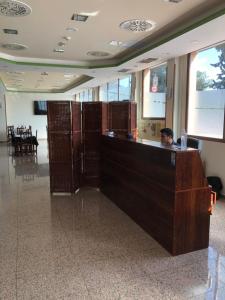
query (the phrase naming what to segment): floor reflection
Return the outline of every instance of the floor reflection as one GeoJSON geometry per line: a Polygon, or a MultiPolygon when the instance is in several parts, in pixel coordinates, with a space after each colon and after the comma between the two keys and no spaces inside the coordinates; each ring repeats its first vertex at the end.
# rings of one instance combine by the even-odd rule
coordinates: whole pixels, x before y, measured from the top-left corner
{"type": "Polygon", "coordinates": [[[13,166],[15,170],[15,176],[21,176],[23,181],[30,181],[35,179],[35,177],[42,177],[49,176],[49,164],[47,163],[38,163],[38,157],[35,155],[25,155],[23,156],[12,156],[13,166]]]}
{"type": "Polygon", "coordinates": [[[74,195],[51,195],[49,191],[49,175],[47,143],[40,141],[37,156],[21,156],[13,157],[7,150],[7,145],[0,145],[0,299],[67,299],[152,300],[180,300],[184,299],[199,300],[225,300],[225,199],[218,200],[210,221],[210,244],[209,248],[173,257],[98,190],[91,188],[82,188],[74,195]]]}

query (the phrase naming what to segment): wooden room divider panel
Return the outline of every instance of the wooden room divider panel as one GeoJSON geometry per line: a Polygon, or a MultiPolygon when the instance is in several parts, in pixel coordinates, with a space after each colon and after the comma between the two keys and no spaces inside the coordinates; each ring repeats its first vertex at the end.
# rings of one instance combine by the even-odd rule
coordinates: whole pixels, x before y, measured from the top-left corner
{"type": "Polygon", "coordinates": [[[50,192],[73,192],[73,183],[72,160],[72,154],[71,123],[71,103],[68,101],[48,101],[47,105],[48,109],[48,139],[49,155],[50,177],[50,192]]]}

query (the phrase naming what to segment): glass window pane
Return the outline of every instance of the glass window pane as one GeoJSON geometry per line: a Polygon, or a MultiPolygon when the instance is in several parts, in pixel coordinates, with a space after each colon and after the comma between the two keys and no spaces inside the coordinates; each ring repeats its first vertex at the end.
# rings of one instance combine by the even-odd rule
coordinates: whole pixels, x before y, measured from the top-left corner
{"type": "Polygon", "coordinates": [[[99,93],[99,100],[102,101],[106,101],[108,100],[107,93],[107,84],[100,86],[99,93]]]}
{"type": "Polygon", "coordinates": [[[131,100],[131,75],[128,76],[122,79],[119,79],[119,100],[131,100]]]}
{"type": "Polygon", "coordinates": [[[83,98],[84,96],[84,101],[87,102],[89,100],[88,89],[87,89],[83,92],[84,94],[84,95],[83,98]]]}
{"type": "Polygon", "coordinates": [[[108,85],[108,101],[118,101],[118,80],[114,80],[116,81],[109,82],[108,85]]]}
{"type": "Polygon", "coordinates": [[[152,68],[148,71],[145,72],[144,80],[144,84],[143,107],[143,117],[148,118],[165,118],[165,114],[166,92],[166,84],[167,70],[167,66],[168,65],[165,64],[152,68]]]}
{"type": "Polygon", "coordinates": [[[223,138],[224,116],[225,94],[225,72],[224,68],[225,58],[225,43],[199,52],[192,53],[190,67],[189,90],[188,124],[188,134],[207,137],[218,138],[223,138]]]}
{"type": "Polygon", "coordinates": [[[92,89],[89,89],[88,92],[88,101],[92,102],[91,101],[93,100],[92,93],[92,89]]]}

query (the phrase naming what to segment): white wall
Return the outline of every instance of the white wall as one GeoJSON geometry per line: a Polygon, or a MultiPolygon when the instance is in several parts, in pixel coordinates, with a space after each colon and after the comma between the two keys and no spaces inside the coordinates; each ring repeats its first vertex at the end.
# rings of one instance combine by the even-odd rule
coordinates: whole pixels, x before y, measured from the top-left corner
{"type": "Polygon", "coordinates": [[[32,131],[34,135],[36,130],[37,130],[38,139],[47,139],[46,125],[47,127],[47,116],[39,115],[34,115],[34,108],[33,101],[38,100],[49,100],[47,101],[53,100],[57,101],[58,100],[74,100],[74,96],[65,94],[48,94],[40,93],[42,94],[34,93],[22,93],[6,92],[6,107],[7,121],[7,125],[13,125],[16,127],[21,125],[32,126],[32,131]]]}
{"type": "Polygon", "coordinates": [[[208,141],[202,141],[202,148],[201,155],[203,162],[205,166],[206,174],[206,176],[218,176],[220,177],[223,184],[223,189],[222,193],[225,194],[225,143],[216,142],[208,141]]]}
{"type": "Polygon", "coordinates": [[[7,140],[6,131],[6,116],[5,99],[5,89],[2,83],[0,81],[0,141],[5,141],[7,140]]]}

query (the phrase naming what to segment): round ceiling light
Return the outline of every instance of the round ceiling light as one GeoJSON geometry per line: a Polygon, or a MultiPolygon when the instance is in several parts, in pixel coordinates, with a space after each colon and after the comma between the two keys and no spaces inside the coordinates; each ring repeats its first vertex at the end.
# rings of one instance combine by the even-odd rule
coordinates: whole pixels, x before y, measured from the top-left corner
{"type": "Polygon", "coordinates": [[[87,55],[97,57],[105,57],[110,56],[110,53],[101,51],[91,51],[87,52],[87,55]]]}
{"type": "Polygon", "coordinates": [[[10,43],[6,44],[2,44],[1,47],[6,49],[9,50],[24,50],[28,48],[27,46],[21,44],[15,43],[10,43]]]}
{"type": "Polygon", "coordinates": [[[155,27],[155,23],[153,21],[147,20],[142,20],[134,19],[132,20],[128,20],[123,22],[118,26],[122,29],[134,32],[146,32],[151,30],[155,27]]]}
{"type": "Polygon", "coordinates": [[[0,2],[0,15],[12,17],[25,16],[30,14],[32,10],[31,9],[28,5],[22,2],[15,0],[6,0],[0,2]]]}

